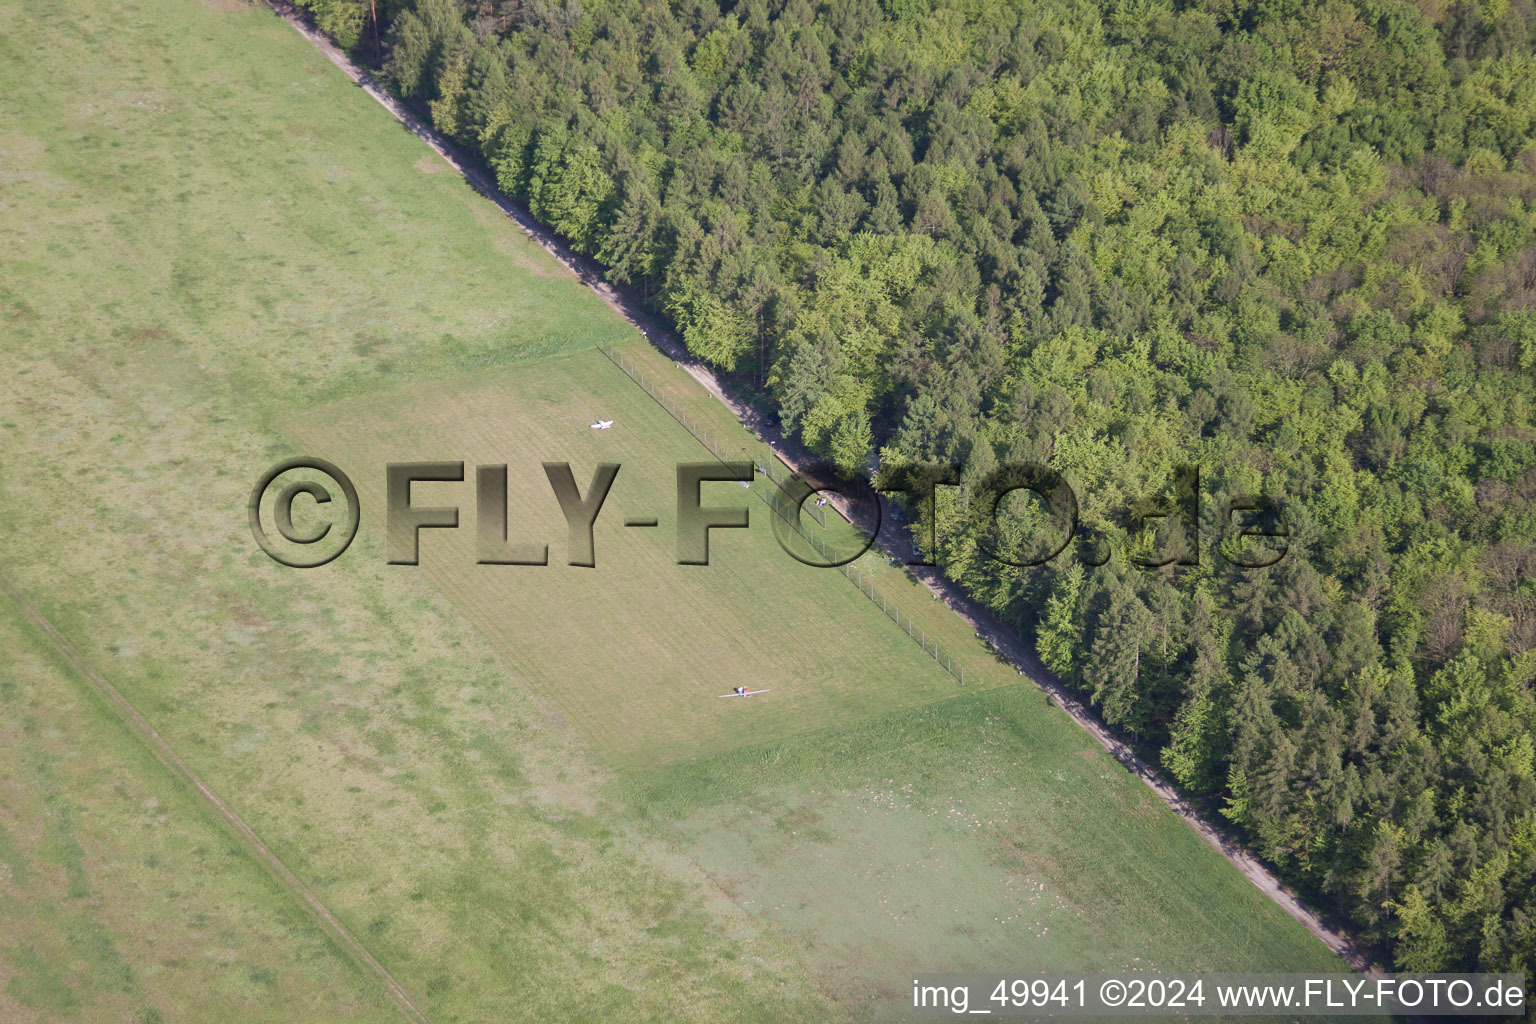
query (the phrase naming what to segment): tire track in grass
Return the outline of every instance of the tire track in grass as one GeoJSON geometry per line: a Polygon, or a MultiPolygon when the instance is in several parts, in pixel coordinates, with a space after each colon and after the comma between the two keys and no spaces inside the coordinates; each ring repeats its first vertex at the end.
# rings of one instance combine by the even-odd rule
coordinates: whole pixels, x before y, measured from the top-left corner
{"type": "Polygon", "coordinates": [[[352,935],[329,908],[263,842],[249,825],[180,758],[168,742],[115,686],[86,664],[57,628],[32,603],[10,579],[0,573],[0,589],[65,661],[133,734],[152,752],[171,774],[194,790],[213,810],[250,855],[284,890],[296,897],[328,937],[367,974],[377,980],[403,1017],[417,1024],[431,1023],[389,971],[352,935]]]}

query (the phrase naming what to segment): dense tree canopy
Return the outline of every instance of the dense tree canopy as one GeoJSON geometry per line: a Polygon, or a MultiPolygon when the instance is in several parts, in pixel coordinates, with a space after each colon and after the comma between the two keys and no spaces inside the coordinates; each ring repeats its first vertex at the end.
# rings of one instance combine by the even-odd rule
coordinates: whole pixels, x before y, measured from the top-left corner
{"type": "MultiPolygon", "coordinates": [[[[1046,665],[1091,696],[1105,720],[1156,751],[1182,786],[1219,809],[1284,874],[1404,969],[1536,970],[1536,775],[1532,742],[1536,628],[1536,9],[1529,0],[911,0],[741,1],[379,0],[387,78],[446,134],[484,156],[507,191],[673,319],[690,349],[763,395],[810,447],[851,470],[929,461],[964,466],[963,488],[941,490],[938,562],[1035,642],[1046,665]],[[1044,567],[1009,567],[984,552],[1023,544],[1043,522],[1038,504],[1012,496],[997,519],[980,513],[976,484],[994,465],[1046,462],[1074,486],[1085,538],[1044,567]],[[1288,555],[1269,569],[1243,569],[1222,557],[1225,506],[1241,495],[1275,499],[1290,530],[1288,555]],[[1178,466],[1200,467],[1198,536],[1137,513],[1178,503],[1178,466]]],[[[372,47],[371,0],[309,0],[318,22],[349,44],[372,47]]]]}

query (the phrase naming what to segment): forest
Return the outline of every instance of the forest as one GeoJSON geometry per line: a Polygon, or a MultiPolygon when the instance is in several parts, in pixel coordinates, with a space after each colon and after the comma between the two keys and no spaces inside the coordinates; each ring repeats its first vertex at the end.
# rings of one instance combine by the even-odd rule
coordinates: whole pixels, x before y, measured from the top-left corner
{"type": "Polygon", "coordinates": [[[671,321],[690,350],[773,410],[807,447],[850,473],[937,464],[962,468],[925,515],[938,539],[933,560],[1035,644],[1042,661],[1381,962],[1406,970],[1536,971],[1536,7],[1528,0],[747,0],[305,0],[313,19],[494,171],[502,188],[671,321]],[[994,517],[977,484],[1002,464],[1048,464],[1075,489],[1082,540],[1046,565],[1014,566],[987,555],[1035,544],[1051,510],[1015,493],[994,517]],[[1262,570],[1219,557],[1228,507],[1256,498],[1284,510],[1287,556],[1262,570]],[[1180,466],[1199,467],[1199,531],[1140,514],[1180,503],[1180,466]]]}

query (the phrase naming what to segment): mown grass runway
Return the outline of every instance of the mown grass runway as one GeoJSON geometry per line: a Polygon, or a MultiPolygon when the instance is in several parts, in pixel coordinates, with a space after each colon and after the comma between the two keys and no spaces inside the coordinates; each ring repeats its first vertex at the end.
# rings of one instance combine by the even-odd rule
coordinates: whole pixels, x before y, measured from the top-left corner
{"type": "MultiPolygon", "coordinates": [[[[808,567],[779,548],[769,509],[732,480],[704,484],[703,505],[748,508],[749,528],[712,530],[709,566],[677,564],[676,465],[716,460],[645,393],[594,350],[521,363],[500,373],[456,378],[325,406],[287,419],[302,448],[333,460],[361,484],[369,533],[353,556],[382,560],[384,466],[431,457],[465,462],[464,483],[424,483],[413,488],[413,503],[461,507],[458,530],[422,530],[420,571],[496,645],[524,682],[550,702],[616,768],[649,768],[955,696],[960,687],[835,570],[808,567]],[[476,565],[475,466],[508,464],[510,540],[549,546],[547,566],[476,565]],[[568,461],[578,485],[585,490],[597,463],[621,465],[595,527],[595,567],[567,564],[567,527],[541,464],[568,461]],[[772,692],[739,705],[716,699],[739,684],[772,692]],[[627,528],[629,517],[656,517],[656,528],[627,528]],[[589,428],[598,419],[614,421],[611,430],[589,428]]],[[[401,579],[416,568],[394,567],[401,579]]]]}
{"type": "MultiPolygon", "coordinates": [[[[634,340],[628,328],[265,9],[226,2],[0,3],[0,425],[0,567],[402,983],[432,1020],[831,1020],[872,1016],[871,1002],[828,995],[841,980],[877,997],[913,969],[1068,964],[1296,968],[1330,963],[1313,939],[1263,900],[1026,686],[953,697],[955,686],[843,580],[789,563],[764,530],[716,535],[720,560],[667,592],[672,461],[704,452],[595,352],[560,354],[634,340]],[[548,528],[553,566],[477,576],[456,570],[462,537],[427,534],[420,568],[389,567],[371,535],[322,570],[284,570],[258,551],[245,525],[247,489],[269,464],[314,446],[361,459],[360,488],[377,455],[532,463],[567,456],[579,468],[618,443],[631,444],[609,514],[654,511],[664,522],[650,537],[600,522],[597,571],[563,567],[563,525],[548,528]],[[718,684],[745,677],[772,685],[774,702],[717,701],[718,684]],[[600,439],[584,426],[599,414],[644,430],[600,439]],[[529,398],[521,422],[497,405],[498,387],[529,398]],[[1046,884],[1050,918],[1023,886],[1046,884]],[[326,428],[322,411],[356,413],[326,428]],[[942,849],[943,870],[917,858],[942,849]]],[[[379,1020],[379,997],[168,779],[5,612],[0,693],[5,881],[0,894],[0,1018],[140,1018],[379,1020]]],[[[559,516],[538,475],[526,495],[529,516],[559,516]]],[[[969,635],[947,619],[946,645],[969,635]]]]}

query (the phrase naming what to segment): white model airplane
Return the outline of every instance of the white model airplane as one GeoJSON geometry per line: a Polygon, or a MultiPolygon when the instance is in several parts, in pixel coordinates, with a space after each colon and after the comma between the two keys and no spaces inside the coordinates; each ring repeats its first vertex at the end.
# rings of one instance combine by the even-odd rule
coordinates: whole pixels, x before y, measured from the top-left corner
{"type": "Polygon", "coordinates": [[[613,424],[614,420],[599,420],[590,425],[590,429],[609,429],[613,424]]]}
{"type": "Polygon", "coordinates": [[[747,697],[753,695],[769,692],[768,688],[756,690],[751,690],[743,687],[735,689],[732,693],[717,695],[722,698],[731,697],[747,697]]]}

